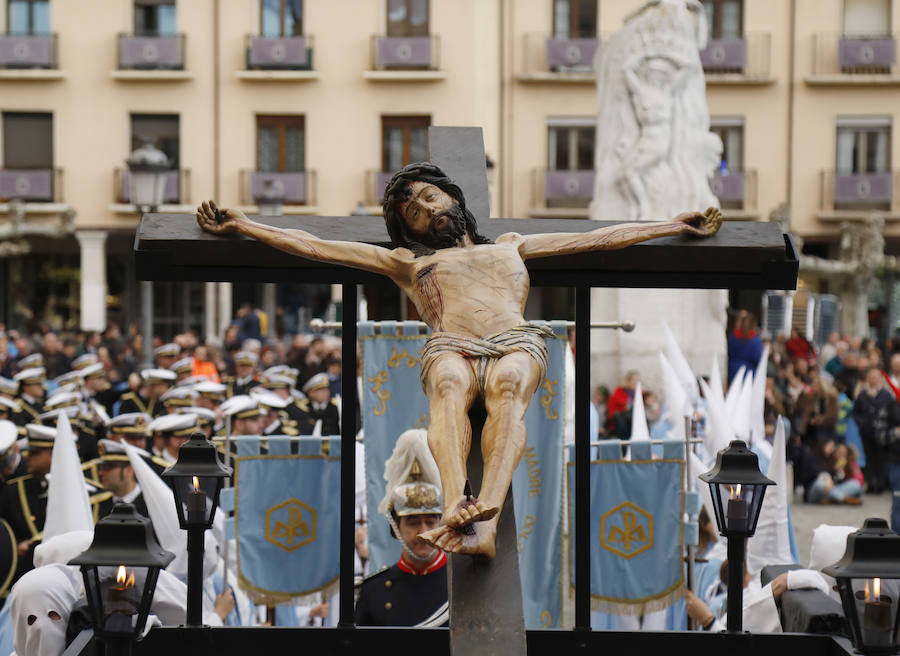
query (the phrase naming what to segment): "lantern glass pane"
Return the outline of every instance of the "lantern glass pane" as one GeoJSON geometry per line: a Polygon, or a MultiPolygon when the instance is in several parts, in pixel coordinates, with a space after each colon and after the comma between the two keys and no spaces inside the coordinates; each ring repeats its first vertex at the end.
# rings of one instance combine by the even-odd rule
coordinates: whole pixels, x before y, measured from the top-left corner
{"type": "Polygon", "coordinates": [[[717,483],[718,495],[720,499],[720,507],[723,514],[724,524],[728,534],[741,535],[747,535],[755,528],[754,511],[758,509],[759,498],[757,485],[726,483],[717,483]]]}
{"type": "Polygon", "coordinates": [[[849,580],[853,606],[855,612],[854,633],[860,632],[855,637],[862,642],[856,646],[865,650],[893,652],[900,646],[900,580],[880,578],[854,578],[849,580]]]}
{"type": "Polygon", "coordinates": [[[222,484],[223,479],[215,477],[177,476],[175,480],[175,490],[179,514],[179,522],[183,528],[211,527],[213,516],[214,507],[217,503],[218,493],[222,484]]]}
{"type": "Polygon", "coordinates": [[[102,634],[111,635],[134,635],[140,629],[136,625],[148,577],[148,568],[124,565],[117,567],[98,567],[99,585],[98,593],[102,604],[102,634]]]}

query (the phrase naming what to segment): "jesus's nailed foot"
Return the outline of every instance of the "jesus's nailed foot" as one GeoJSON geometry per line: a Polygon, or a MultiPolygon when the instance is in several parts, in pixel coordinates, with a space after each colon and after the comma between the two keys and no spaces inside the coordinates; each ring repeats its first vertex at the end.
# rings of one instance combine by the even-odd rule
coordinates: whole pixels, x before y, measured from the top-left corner
{"type": "Polygon", "coordinates": [[[457,529],[443,525],[419,535],[417,539],[447,552],[481,557],[490,559],[494,558],[496,552],[495,547],[496,528],[494,524],[489,522],[482,522],[457,529]]]}
{"type": "Polygon", "coordinates": [[[479,522],[483,522],[491,519],[497,515],[499,511],[499,507],[486,504],[471,496],[465,497],[461,497],[452,510],[446,511],[442,523],[450,527],[458,529],[479,522]]]}

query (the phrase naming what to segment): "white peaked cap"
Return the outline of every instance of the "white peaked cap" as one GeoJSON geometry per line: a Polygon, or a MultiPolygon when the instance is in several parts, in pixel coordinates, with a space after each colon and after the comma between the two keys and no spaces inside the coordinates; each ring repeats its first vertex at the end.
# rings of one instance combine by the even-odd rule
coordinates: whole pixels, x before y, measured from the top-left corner
{"type": "Polygon", "coordinates": [[[735,433],[736,439],[746,441],[749,446],[750,436],[751,408],[752,399],[753,379],[752,372],[747,372],[745,376],[734,412],[730,415],[732,427],[735,433]]]}
{"type": "Polygon", "coordinates": [[[750,439],[752,444],[757,445],[765,441],[765,424],[764,419],[765,391],[769,346],[767,343],[763,348],[761,356],[754,375],[751,399],[750,432],[750,439]]]}
{"type": "Polygon", "coordinates": [[[706,449],[706,455],[708,462],[712,462],[719,451],[727,446],[734,439],[734,433],[725,410],[724,402],[720,399],[715,398],[715,395],[705,381],[701,380],[700,384],[707,401],[706,430],[704,436],[704,445],[706,449]]]}
{"type": "Polygon", "coordinates": [[[696,403],[699,397],[699,392],[697,380],[675,338],[665,321],[662,323],[666,338],[666,355],[684,389],[688,402],[692,408],[696,403]]]}
{"type": "MultiPolygon", "coordinates": [[[[187,531],[182,530],[179,526],[174,494],[172,490],[150,467],[140,455],[139,450],[126,442],[122,442],[142,492],[154,531],[160,544],[163,548],[176,554],[175,559],[165,569],[176,576],[187,577],[187,531]]],[[[212,535],[207,535],[205,541],[204,566],[204,577],[214,570],[217,558],[217,542],[212,535]]]]}
{"type": "Polygon", "coordinates": [[[422,480],[432,484],[441,490],[440,475],[436,463],[427,444],[427,431],[420,429],[410,429],[400,435],[393,450],[392,454],[385,464],[384,478],[386,482],[385,494],[378,506],[378,512],[384,514],[388,512],[392,495],[396,487],[400,486],[408,481],[414,462],[418,461],[422,471],[422,480]]]}
{"type": "Polygon", "coordinates": [[[712,357],[712,362],[709,387],[709,392],[704,392],[705,397],[708,399],[711,393],[724,407],[725,397],[723,389],[721,373],[719,366],[718,357],[714,354],[712,357]]]}
{"type": "Polygon", "coordinates": [[[55,445],[52,450],[46,517],[43,533],[43,539],[49,539],[67,532],[79,530],[93,530],[94,524],[90,502],[74,438],[68,418],[65,414],[61,414],[57,424],[55,445]]]}
{"type": "Polygon", "coordinates": [[[772,454],[766,476],[775,482],[775,486],[767,486],[755,534],[749,541],[747,556],[748,571],[755,574],[767,565],[789,564],[793,562],[790,546],[786,465],[786,452],[784,423],[779,416],[776,426],[772,454]]]}
{"type": "Polygon", "coordinates": [[[13,422],[6,420],[0,420],[0,454],[6,453],[18,439],[18,431],[17,427],[13,422]]]}
{"type": "Polygon", "coordinates": [[[662,374],[665,399],[666,415],[673,427],[669,434],[668,438],[684,440],[685,436],[685,418],[689,409],[686,394],[673,368],[666,357],[662,352],[658,352],[662,374]]]}
{"type": "Polygon", "coordinates": [[[634,392],[631,432],[630,440],[649,440],[650,438],[642,395],[642,390],[641,383],[637,382],[634,392]]]}
{"type": "Polygon", "coordinates": [[[728,390],[725,396],[725,408],[727,417],[732,417],[736,410],[737,403],[741,393],[746,367],[741,366],[734,377],[729,384],[728,390]]]}

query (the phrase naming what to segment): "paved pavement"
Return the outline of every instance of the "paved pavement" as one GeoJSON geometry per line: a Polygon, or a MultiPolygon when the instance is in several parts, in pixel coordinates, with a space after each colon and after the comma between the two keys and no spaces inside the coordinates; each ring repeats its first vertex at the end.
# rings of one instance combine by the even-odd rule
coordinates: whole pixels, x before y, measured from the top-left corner
{"type": "Polygon", "coordinates": [[[890,521],[891,496],[888,491],[880,495],[864,495],[862,506],[838,505],[814,505],[803,503],[802,499],[799,494],[794,499],[791,508],[791,512],[801,563],[808,566],[810,546],[813,530],[821,524],[842,525],[860,527],[865,519],[871,517],[879,517],[890,521]]]}

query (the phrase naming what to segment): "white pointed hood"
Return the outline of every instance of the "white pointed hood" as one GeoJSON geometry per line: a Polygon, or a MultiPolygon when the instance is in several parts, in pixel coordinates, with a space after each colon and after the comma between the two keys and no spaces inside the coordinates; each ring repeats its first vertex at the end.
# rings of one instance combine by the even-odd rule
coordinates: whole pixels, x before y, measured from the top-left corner
{"type": "Polygon", "coordinates": [[[695,406],[699,397],[699,392],[697,380],[675,338],[665,321],[662,323],[666,338],[666,355],[679,381],[684,389],[688,402],[691,407],[695,406]]]}
{"type": "MultiPolygon", "coordinates": [[[[150,516],[151,522],[160,545],[165,549],[176,554],[175,558],[165,570],[184,580],[187,576],[187,531],[181,529],[179,525],[174,494],[172,490],[150,467],[143,459],[136,448],[127,443],[122,442],[134,471],[150,516]]],[[[217,542],[212,534],[208,533],[205,538],[204,571],[204,578],[214,573],[217,560],[217,542]]]]}
{"type": "Polygon", "coordinates": [[[717,399],[715,394],[707,383],[701,379],[700,385],[707,402],[706,430],[704,436],[704,444],[706,452],[706,459],[708,463],[713,462],[718,451],[726,447],[734,439],[734,432],[725,410],[724,401],[717,399]]]}
{"type": "MultiPolygon", "coordinates": [[[[711,392],[724,408],[725,398],[719,364],[717,355],[713,355],[709,387],[711,392]]],[[[709,395],[705,397],[709,400],[709,395]]]]}
{"type": "Polygon", "coordinates": [[[57,424],[57,431],[52,452],[47,507],[43,535],[44,540],[72,531],[86,530],[93,531],[94,525],[90,502],[73,433],[68,418],[64,413],[60,413],[57,424]]]}
{"type": "Polygon", "coordinates": [[[665,399],[666,417],[673,427],[668,435],[669,439],[685,440],[685,416],[688,416],[689,409],[687,395],[672,366],[666,357],[662,352],[658,352],[662,374],[665,399]]]}
{"type": "Polygon", "coordinates": [[[726,416],[733,417],[741,392],[746,368],[742,365],[730,383],[725,398],[725,404],[726,416]]]}
{"type": "Polygon", "coordinates": [[[759,444],[765,440],[764,405],[766,380],[769,346],[767,343],[763,348],[761,356],[754,375],[751,399],[751,414],[750,419],[751,443],[755,445],[759,444]]]}
{"type": "Polygon", "coordinates": [[[747,372],[742,383],[740,395],[738,398],[734,411],[731,415],[731,424],[735,434],[736,439],[746,441],[749,445],[750,435],[751,407],[752,399],[752,372],[747,372]]]}
{"type": "Polygon", "coordinates": [[[788,519],[788,504],[786,462],[786,444],[784,423],[780,417],[777,422],[769,467],[766,476],[775,482],[775,486],[769,486],[766,490],[755,534],[749,541],[747,557],[748,570],[754,574],[767,565],[788,564],[793,562],[790,546],[790,529],[788,519]]]}
{"type": "Polygon", "coordinates": [[[642,395],[642,387],[640,381],[635,385],[634,395],[632,417],[630,440],[650,440],[649,432],[642,395]]]}

